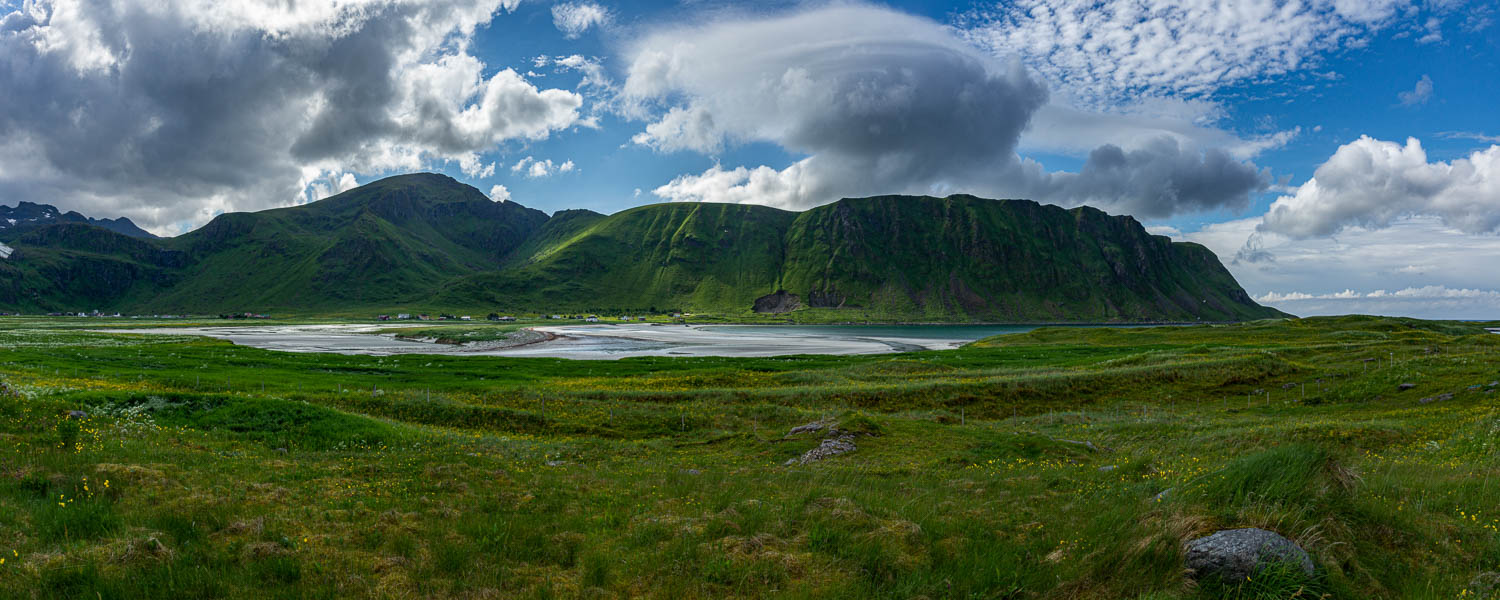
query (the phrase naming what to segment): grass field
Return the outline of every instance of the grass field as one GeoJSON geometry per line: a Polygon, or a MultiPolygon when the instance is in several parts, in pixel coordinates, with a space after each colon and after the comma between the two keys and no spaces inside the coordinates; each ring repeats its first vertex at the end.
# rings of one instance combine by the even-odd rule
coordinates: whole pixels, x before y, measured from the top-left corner
{"type": "Polygon", "coordinates": [[[608,362],[439,356],[371,357],[274,353],[201,338],[94,333],[104,320],[0,319],[0,596],[22,598],[756,598],[1484,598],[1500,560],[1500,338],[1473,324],[1343,317],[1152,329],[1045,329],[987,340],[953,351],[858,357],[801,356],[768,359],[642,358],[608,362]],[[1275,530],[1308,549],[1318,568],[1313,579],[1268,574],[1248,581],[1198,585],[1183,575],[1183,542],[1219,529],[1252,526],[1275,530]],[[855,452],[801,465],[783,465],[819,444],[817,436],[784,436],[794,426],[827,419],[854,433],[855,452]]]}

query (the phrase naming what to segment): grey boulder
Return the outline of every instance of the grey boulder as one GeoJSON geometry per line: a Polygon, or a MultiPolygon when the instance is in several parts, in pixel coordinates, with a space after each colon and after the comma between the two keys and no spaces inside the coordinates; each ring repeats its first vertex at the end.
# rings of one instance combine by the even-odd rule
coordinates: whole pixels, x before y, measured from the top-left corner
{"type": "Polygon", "coordinates": [[[1279,563],[1289,563],[1303,571],[1309,577],[1313,576],[1315,571],[1311,558],[1303,549],[1290,540],[1274,532],[1257,528],[1246,528],[1220,531],[1188,542],[1185,547],[1187,566],[1198,579],[1218,577],[1227,582],[1243,581],[1264,568],[1279,563]]]}

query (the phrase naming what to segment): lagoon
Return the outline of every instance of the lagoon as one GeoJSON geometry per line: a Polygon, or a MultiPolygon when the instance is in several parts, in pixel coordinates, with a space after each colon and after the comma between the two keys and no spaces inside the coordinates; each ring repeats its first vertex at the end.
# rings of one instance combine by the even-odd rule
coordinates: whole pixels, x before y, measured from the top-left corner
{"type": "Polygon", "coordinates": [[[696,325],[641,323],[551,326],[538,326],[530,329],[545,334],[545,340],[521,345],[494,343],[449,345],[396,338],[389,330],[418,325],[378,324],[240,326],[111,330],[116,333],[199,335],[227,340],[239,345],[286,352],[317,352],[366,355],[422,354],[600,359],[614,359],[642,356],[688,356],[761,357],[806,354],[839,355],[873,354],[950,349],[989,336],[1030,331],[1039,326],[1023,325],[696,325]]]}

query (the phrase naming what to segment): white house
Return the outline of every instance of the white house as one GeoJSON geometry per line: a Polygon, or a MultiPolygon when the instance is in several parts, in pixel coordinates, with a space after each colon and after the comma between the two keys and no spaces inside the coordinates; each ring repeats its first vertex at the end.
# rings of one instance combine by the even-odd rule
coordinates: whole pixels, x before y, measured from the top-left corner
{"type": "Polygon", "coordinates": [[[401,313],[397,315],[397,320],[410,320],[412,316],[408,313],[401,313]]]}
{"type": "Polygon", "coordinates": [[[596,316],[590,315],[584,319],[586,322],[595,323],[599,322],[600,319],[596,316]]]}
{"type": "Polygon", "coordinates": [[[468,315],[460,316],[460,320],[465,321],[472,321],[472,317],[468,315]]]}
{"type": "Polygon", "coordinates": [[[10,247],[0,242],[0,259],[8,259],[14,250],[10,247]]]}

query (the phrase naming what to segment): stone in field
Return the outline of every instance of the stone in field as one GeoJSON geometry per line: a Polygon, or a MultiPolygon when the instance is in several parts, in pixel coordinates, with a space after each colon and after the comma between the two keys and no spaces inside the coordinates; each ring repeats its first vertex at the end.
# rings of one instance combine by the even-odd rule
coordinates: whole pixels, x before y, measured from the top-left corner
{"type": "Polygon", "coordinates": [[[824,439],[819,446],[805,453],[801,457],[790,459],[786,462],[785,466],[797,465],[820,461],[830,457],[855,451],[854,437],[851,433],[824,439]]]}
{"type": "Polygon", "coordinates": [[[1467,588],[1469,596],[1478,600],[1500,600],[1500,572],[1481,572],[1472,579],[1467,588]]]}
{"type": "Polygon", "coordinates": [[[1270,531],[1257,528],[1246,528],[1220,531],[1188,542],[1185,548],[1187,566],[1198,579],[1217,577],[1226,582],[1238,582],[1254,575],[1262,569],[1280,562],[1289,562],[1310,577],[1314,574],[1314,566],[1310,557],[1303,549],[1289,539],[1270,531]]]}

